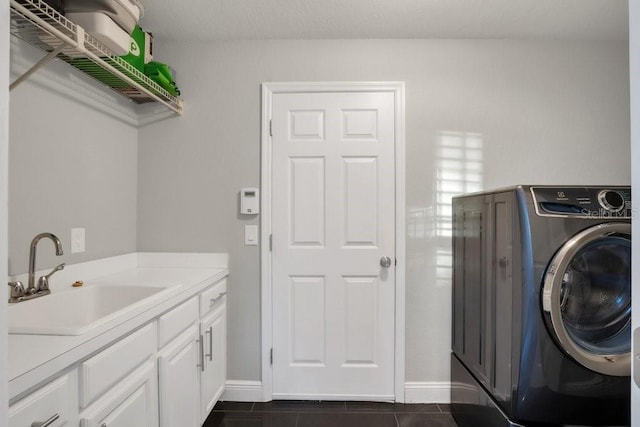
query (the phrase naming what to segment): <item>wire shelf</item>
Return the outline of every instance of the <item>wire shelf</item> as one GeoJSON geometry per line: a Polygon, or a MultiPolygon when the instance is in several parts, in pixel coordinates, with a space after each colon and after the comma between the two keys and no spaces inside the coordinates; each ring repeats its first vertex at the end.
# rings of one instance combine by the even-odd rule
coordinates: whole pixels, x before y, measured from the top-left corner
{"type": "Polygon", "coordinates": [[[11,14],[11,34],[52,55],[57,51],[56,57],[78,69],[138,104],[153,102],[161,103],[178,114],[183,114],[183,101],[167,91],[123,59],[112,52],[78,25],[70,21],[42,0],[10,0],[11,14]]]}

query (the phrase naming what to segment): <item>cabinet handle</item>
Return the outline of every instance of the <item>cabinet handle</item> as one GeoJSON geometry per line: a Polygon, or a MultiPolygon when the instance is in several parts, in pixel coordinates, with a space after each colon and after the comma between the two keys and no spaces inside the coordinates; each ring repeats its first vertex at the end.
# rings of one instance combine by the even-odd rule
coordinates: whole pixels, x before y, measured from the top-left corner
{"type": "Polygon", "coordinates": [[[47,420],[43,422],[33,422],[30,427],[46,427],[51,426],[54,422],[60,418],[60,414],[55,414],[47,420]]]}
{"type": "Polygon", "coordinates": [[[209,361],[213,361],[212,356],[213,349],[213,345],[212,340],[213,342],[212,336],[212,332],[213,326],[210,326],[209,328],[205,333],[209,334],[209,353],[207,356],[209,357],[209,361]]]}
{"type": "Polygon", "coordinates": [[[226,295],[227,295],[227,291],[220,293],[217,297],[210,300],[210,304],[212,305],[216,303],[226,295]]]}
{"type": "Polygon", "coordinates": [[[205,368],[204,363],[205,363],[204,352],[203,335],[199,335],[200,339],[196,340],[199,344],[199,361],[201,361],[201,363],[197,364],[197,367],[200,367],[202,372],[204,372],[205,368]]]}

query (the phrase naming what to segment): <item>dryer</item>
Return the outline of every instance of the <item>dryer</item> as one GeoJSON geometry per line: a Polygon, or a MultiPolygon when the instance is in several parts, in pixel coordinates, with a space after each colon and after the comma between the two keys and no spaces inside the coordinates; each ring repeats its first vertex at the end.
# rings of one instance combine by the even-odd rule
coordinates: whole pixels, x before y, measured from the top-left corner
{"type": "Polygon", "coordinates": [[[452,412],[460,427],[527,426],[627,426],[630,422],[631,309],[631,187],[517,186],[498,190],[455,197],[453,201],[454,228],[453,247],[454,260],[451,374],[451,394],[452,412]]]}

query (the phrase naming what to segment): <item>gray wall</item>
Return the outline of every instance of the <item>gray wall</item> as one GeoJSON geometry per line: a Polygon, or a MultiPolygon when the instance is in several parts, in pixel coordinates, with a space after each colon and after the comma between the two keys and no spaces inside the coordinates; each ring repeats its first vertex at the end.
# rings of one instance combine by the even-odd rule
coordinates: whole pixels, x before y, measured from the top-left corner
{"type": "MultiPolygon", "coordinates": [[[[56,259],[53,246],[49,241],[42,241],[38,248],[37,269],[44,269],[62,261],[69,264],[136,251],[137,179],[137,128],[87,105],[98,101],[89,97],[95,88],[95,83],[89,83],[65,64],[55,61],[14,89],[10,94],[9,152],[9,275],[25,273],[28,267],[29,244],[36,234],[46,231],[56,234],[62,241],[65,255],[56,259]],[[86,228],[86,253],[70,254],[70,229],[79,227],[86,228]],[[71,85],[75,93],[70,96],[64,92],[64,85],[71,85]]],[[[15,79],[23,66],[35,63],[42,54],[14,40],[11,51],[12,79],[15,79]]]]}
{"type": "Polygon", "coordinates": [[[225,251],[230,253],[229,334],[229,380],[260,380],[260,292],[258,248],[243,246],[243,225],[259,221],[238,217],[237,193],[241,187],[260,185],[260,83],[271,81],[406,81],[407,233],[406,380],[422,382],[449,381],[448,355],[450,344],[450,244],[446,229],[449,213],[436,202],[453,192],[521,183],[554,184],[630,184],[628,53],[626,43],[505,41],[501,40],[381,40],[343,41],[256,41],[208,43],[156,43],[154,57],[177,68],[179,85],[186,101],[186,116],[140,129],[138,159],[138,249],[144,251],[225,251]],[[464,173],[469,185],[447,189],[446,143],[467,143],[467,159],[456,163],[454,173],[464,173]]]}
{"type": "MultiPolygon", "coordinates": [[[[65,245],[65,261],[72,263],[135,251],[221,251],[231,253],[229,312],[229,379],[260,380],[260,303],[259,258],[257,247],[243,247],[243,225],[259,221],[238,217],[237,192],[242,187],[259,185],[260,149],[260,83],[267,81],[318,81],[405,80],[407,91],[407,381],[448,382],[450,249],[448,235],[437,230],[447,223],[447,212],[438,210],[437,199],[448,195],[442,187],[444,144],[461,140],[481,146],[479,159],[464,161],[470,188],[488,188],[516,183],[629,184],[628,54],[626,43],[563,43],[559,42],[415,40],[369,41],[267,41],[200,44],[157,44],[156,57],[175,66],[186,103],[186,115],[137,129],[33,79],[23,83],[10,96],[9,274],[26,272],[29,240],[37,233],[45,230],[59,234],[65,245]],[[87,228],[87,253],[70,255],[69,234],[71,227],[87,228]],[[481,165],[480,173],[469,173],[471,167],[481,165]]],[[[37,267],[44,268],[57,262],[43,242],[37,267]]],[[[67,79],[65,68],[48,67],[53,73],[67,79]]],[[[20,55],[38,58],[27,51],[20,55]]]]}

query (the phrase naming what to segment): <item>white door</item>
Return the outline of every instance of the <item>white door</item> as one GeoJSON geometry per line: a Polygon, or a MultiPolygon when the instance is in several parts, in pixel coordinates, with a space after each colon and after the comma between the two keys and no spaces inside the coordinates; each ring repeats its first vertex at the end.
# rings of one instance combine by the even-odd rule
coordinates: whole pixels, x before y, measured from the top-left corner
{"type": "Polygon", "coordinates": [[[395,116],[394,92],[367,92],[348,92],[275,93],[272,102],[272,239],[273,398],[320,399],[394,399],[395,231],[395,116]]]}

